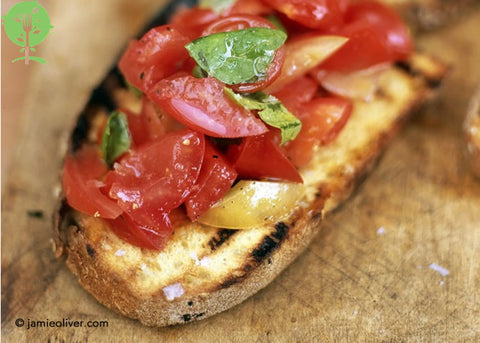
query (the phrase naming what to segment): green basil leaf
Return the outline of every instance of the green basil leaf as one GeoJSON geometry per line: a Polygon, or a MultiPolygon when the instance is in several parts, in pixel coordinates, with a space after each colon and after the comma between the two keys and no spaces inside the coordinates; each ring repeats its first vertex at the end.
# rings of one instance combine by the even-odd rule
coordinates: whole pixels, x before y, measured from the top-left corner
{"type": "Polygon", "coordinates": [[[133,85],[127,81],[125,80],[126,85],[128,90],[132,92],[137,98],[141,98],[143,94],[142,91],[137,88],[133,85]]]}
{"type": "Polygon", "coordinates": [[[200,0],[199,3],[199,7],[205,9],[211,9],[217,14],[222,12],[233,5],[236,1],[237,0],[200,0]]]}
{"type": "Polygon", "coordinates": [[[240,105],[250,110],[258,110],[258,114],[265,123],[281,130],[281,144],[296,138],[301,129],[301,121],[285,108],[281,102],[274,96],[259,92],[248,94],[238,94],[234,92],[229,88],[225,87],[224,92],[240,105]]]}
{"type": "Polygon", "coordinates": [[[131,138],[128,126],[126,115],[120,111],[116,111],[111,113],[107,121],[105,129],[102,138],[101,148],[103,157],[109,166],[111,166],[115,160],[130,148],[131,142],[131,138]]]}
{"type": "Polygon", "coordinates": [[[273,60],[275,51],[285,42],[287,35],[283,32],[279,30],[267,28],[249,28],[240,30],[228,32],[222,32],[199,38],[186,45],[187,50],[201,68],[206,71],[208,75],[214,77],[227,84],[232,85],[243,83],[248,83],[260,81],[265,79],[269,65],[273,60]]]}

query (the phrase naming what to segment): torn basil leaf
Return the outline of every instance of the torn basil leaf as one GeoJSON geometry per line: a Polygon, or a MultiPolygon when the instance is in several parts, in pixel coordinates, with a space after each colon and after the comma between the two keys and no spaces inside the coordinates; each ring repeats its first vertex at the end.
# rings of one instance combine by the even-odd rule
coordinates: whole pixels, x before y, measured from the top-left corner
{"type": "Polygon", "coordinates": [[[276,97],[260,92],[248,94],[238,94],[234,92],[229,88],[225,87],[224,92],[240,105],[249,110],[258,110],[258,114],[265,123],[281,130],[281,144],[296,138],[301,129],[301,121],[285,108],[281,102],[276,97]]]}
{"type": "Polygon", "coordinates": [[[280,30],[265,28],[259,28],[255,27],[235,31],[218,33],[203,37],[201,37],[186,45],[187,50],[201,68],[206,71],[208,75],[214,77],[227,84],[232,85],[243,83],[250,83],[264,80],[267,75],[267,71],[274,57],[275,51],[282,46],[288,36],[280,30]]]}
{"type": "Polygon", "coordinates": [[[211,9],[217,14],[222,12],[232,6],[236,1],[237,0],[200,0],[199,3],[199,7],[203,9],[211,9]]]}
{"type": "Polygon", "coordinates": [[[116,111],[111,113],[108,119],[103,133],[101,146],[102,154],[107,164],[111,166],[115,160],[129,149],[131,144],[131,138],[128,126],[126,115],[120,111],[116,111]]]}

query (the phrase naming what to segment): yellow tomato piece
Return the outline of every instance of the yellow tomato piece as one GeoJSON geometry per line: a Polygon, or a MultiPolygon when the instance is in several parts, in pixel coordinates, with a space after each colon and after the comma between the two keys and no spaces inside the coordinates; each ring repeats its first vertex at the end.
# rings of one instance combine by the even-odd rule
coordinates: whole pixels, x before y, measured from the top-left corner
{"type": "Polygon", "coordinates": [[[248,229],[258,227],[268,223],[276,222],[283,219],[291,213],[301,199],[304,193],[304,184],[295,183],[252,181],[239,181],[222,200],[218,202],[198,219],[198,222],[209,226],[234,229],[248,229]]]}

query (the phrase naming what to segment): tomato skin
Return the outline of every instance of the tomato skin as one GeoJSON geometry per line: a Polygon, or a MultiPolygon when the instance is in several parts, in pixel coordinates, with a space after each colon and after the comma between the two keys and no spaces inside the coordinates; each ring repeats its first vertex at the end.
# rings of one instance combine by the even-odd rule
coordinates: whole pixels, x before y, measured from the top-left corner
{"type": "Polygon", "coordinates": [[[313,148],[317,145],[325,145],[333,141],[347,122],[352,112],[353,107],[351,102],[347,99],[332,97],[316,98],[303,105],[298,117],[302,122],[302,128],[296,139],[287,143],[285,149],[287,154],[295,166],[302,167],[309,163],[313,156],[313,148]]]}
{"type": "Polygon", "coordinates": [[[174,231],[167,213],[157,220],[161,225],[159,227],[158,223],[155,227],[150,227],[136,223],[128,214],[124,213],[124,214],[115,219],[106,220],[109,226],[116,235],[127,242],[138,247],[157,250],[162,250],[167,243],[169,238],[174,231]]]}
{"type": "Polygon", "coordinates": [[[352,4],[348,9],[346,16],[347,22],[354,22],[360,20],[365,20],[377,30],[386,46],[387,46],[393,60],[403,60],[409,57],[413,51],[413,42],[406,26],[398,13],[391,8],[375,1],[362,1],[352,4]]]}
{"type": "Polygon", "coordinates": [[[205,140],[202,134],[189,130],[183,130],[169,133],[161,138],[143,145],[121,159],[107,175],[106,182],[109,187],[109,196],[117,201],[119,207],[123,209],[137,224],[150,227],[161,224],[164,214],[179,206],[188,194],[198,178],[205,150],[205,140]]]}
{"type": "Polygon", "coordinates": [[[345,0],[340,1],[334,0],[263,0],[264,2],[283,14],[284,14],[289,18],[307,27],[315,29],[324,29],[342,24],[343,20],[343,11],[345,8],[345,0]]]}
{"type": "MultiPolygon", "coordinates": [[[[224,32],[229,32],[254,27],[261,27],[273,29],[277,29],[274,24],[266,19],[256,15],[244,14],[237,14],[220,18],[209,25],[202,34],[202,36],[207,36],[215,33],[224,32]]],[[[251,93],[259,91],[265,88],[272,83],[279,77],[285,58],[285,47],[281,46],[275,53],[274,58],[267,71],[266,79],[255,82],[232,85],[228,86],[238,93],[251,93]]]]}
{"type": "Polygon", "coordinates": [[[186,198],[185,203],[188,217],[193,221],[195,221],[215,203],[221,199],[230,189],[237,177],[237,173],[226,159],[211,143],[207,141],[205,147],[205,153],[200,174],[196,183],[188,197],[186,198]]]}
{"type": "Polygon", "coordinates": [[[274,130],[270,133],[262,135],[244,138],[242,142],[239,146],[232,145],[228,150],[227,155],[236,171],[238,172],[239,177],[249,179],[264,179],[290,181],[303,183],[302,178],[296,169],[290,161],[284,154],[278,145],[275,141],[275,137],[274,130]]]}
{"type": "Polygon", "coordinates": [[[189,55],[184,46],[189,43],[189,39],[171,25],[163,25],[149,30],[139,41],[131,41],[128,47],[120,59],[118,66],[126,80],[144,93],[154,84],[164,77],[171,75],[177,70],[179,65],[188,59],[189,55]]]}
{"type": "Polygon", "coordinates": [[[201,34],[204,29],[212,22],[218,18],[218,16],[213,10],[209,9],[200,8],[196,5],[195,7],[181,10],[174,14],[171,20],[171,24],[192,40],[197,39],[201,34]]]}
{"type": "Polygon", "coordinates": [[[214,78],[204,78],[198,79],[189,75],[184,76],[167,78],[157,83],[148,94],[151,99],[175,119],[189,128],[214,137],[232,138],[256,135],[264,133],[268,130],[261,120],[255,117],[253,113],[238,105],[225,94],[223,89],[225,85],[221,82],[214,78]]]}
{"type": "Polygon", "coordinates": [[[107,167],[100,155],[98,147],[89,145],[85,145],[79,151],[74,154],[70,154],[65,157],[62,178],[63,189],[68,203],[71,207],[83,213],[93,216],[112,219],[118,217],[122,212],[119,206],[100,191],[100,187],[104,184],[96,179],[102,176],[107,172],[107,167]]]}

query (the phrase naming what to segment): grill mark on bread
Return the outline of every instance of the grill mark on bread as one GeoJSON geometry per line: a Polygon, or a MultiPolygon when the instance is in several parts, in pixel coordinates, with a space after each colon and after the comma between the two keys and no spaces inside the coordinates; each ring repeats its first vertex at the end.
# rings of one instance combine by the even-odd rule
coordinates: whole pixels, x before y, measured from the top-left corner
{"type": "Polygon", "coordinates": [[[400,61],[395,63],[395,66],[404,71],[410,75],[414,77],[421,77],[426,84],[428,88],[434,90],[440,87],[442,83],[442,79],[444,75],[445,70],[440,70],[436,73],[430,74],[431,73],[426,73],[415,65],[412,61],[400,61]]]}
{"type": "Polygon", "coordinates": [[[253,250],[251,255],[253,263],[248,261],[242,266],[241,271],[238,275],[235,275],[226,279],[219,285],[219,289],[227,288],[243,280],[261,264],[267,259],[269,265],[273,262],[270,257],[274,251],[278,249],[288,236],[288,233],[291,227],[293,227],[293,222],[290,226],[283,222],[277,222],[274,227],[275,230],[270,234],[264,237],[261,243],[253,250]]]}
{"type": "Polygon", "coordinates": [[[234,235],[237,231],[238,230],[224,229],[220,229],[217,234],[216,236],[212,237],[208,243],[209,246],[212,252],[213,252],[218,248],[221,246],[234,235]]]}
{"type": "Polygon", "coordinates": [[[274,225],[275,231],[270,235],[266,236],[256,249],[253,249],[252,256],[256,263],[260,263],[267,258],[272,254],[274,250],[278,248],[287,236],[290,228],[288,225],[283,222],[279,222],[274,225]]]}

